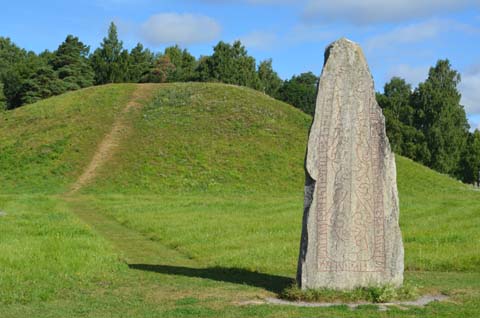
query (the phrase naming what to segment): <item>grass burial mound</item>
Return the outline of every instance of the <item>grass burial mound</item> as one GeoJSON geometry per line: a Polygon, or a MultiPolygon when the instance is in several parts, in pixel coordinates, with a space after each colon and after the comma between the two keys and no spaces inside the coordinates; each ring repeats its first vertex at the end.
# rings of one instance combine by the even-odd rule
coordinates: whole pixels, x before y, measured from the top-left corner
{"type": "MultiPolygon", "coordinates": [[[[249,89],[219,84],[186,84],[144,85],[127,84],[96,87],[70,93],[0,114],[0,306],[1,317],[228,317],[379,317],[376,306],[360,306],[352,312],[348,307],[304,308],[253,303],[279,295],[292,284],[295,273],[301,226],[304,176],[303,157],[311,118],[292,107],[249,89]]],[[[476,317],[480,312],[480,192],[402,157],[397,157],[398,180],[401,208],[401,225],[405,246],[406,282],[423,293],[450,295],[449,301],[433,303],[421,308],[390,308],[383,317],[476,317]]]]}

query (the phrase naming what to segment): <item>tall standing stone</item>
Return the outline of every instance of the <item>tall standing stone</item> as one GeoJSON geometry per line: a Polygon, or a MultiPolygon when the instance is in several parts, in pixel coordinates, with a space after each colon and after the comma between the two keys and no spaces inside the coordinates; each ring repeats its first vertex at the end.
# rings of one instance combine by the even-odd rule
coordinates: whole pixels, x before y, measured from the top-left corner
{"type": "Polygon", "coordinates": [[[403,283],[404,254],[399,222],[399,208],[396,181],[395,155],[391,152],[385,129],[385,120],[376,100],[373,80],[361,48],[357,44],[346,39],[340,39],[326,48],[324,66],[319,84],[314,118],[309,137],[305,163],[306,177],[303,225],[297,279],[302,289],[327,288],[348,290],[356,287],[388,284],[399,286],[403,283]]]}

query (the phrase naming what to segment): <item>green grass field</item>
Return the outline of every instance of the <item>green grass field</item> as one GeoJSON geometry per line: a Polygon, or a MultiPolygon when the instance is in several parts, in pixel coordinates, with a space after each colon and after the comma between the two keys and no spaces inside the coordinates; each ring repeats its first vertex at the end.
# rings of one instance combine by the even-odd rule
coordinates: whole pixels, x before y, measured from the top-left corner
{"type": "Polygon", "coordinates": [[[327,308],[303,308],[267,305],[246,305],[242,303],[276,295],[292,283],[295,275],[301,223],[303,195],[303,159],[310,118],[292,107],[249,89],[217,84],[158,84],[142,107],[123,114],[122,110],[134,96],[137,85],[108,85],[70,93],[5,113],[0,113],[0,210],[7,214],[0,217],[0,317],[478,317],[480,313],[480,192],[404,158],[397,157],[398,182],[401,208],[401,226],[405,245],[406,283],[418,286],[422,293],[444,293],[452,297],[448,301],[406,310],[395,307],[380,313],[375,306],[366,305],[352,311],[346,305],[327,308]],[[121,116],[129,123],[115,152],[98,169],[94,178],[77,193],[69,195],[69,190],[87,166],[101,141],[121,116]]]}

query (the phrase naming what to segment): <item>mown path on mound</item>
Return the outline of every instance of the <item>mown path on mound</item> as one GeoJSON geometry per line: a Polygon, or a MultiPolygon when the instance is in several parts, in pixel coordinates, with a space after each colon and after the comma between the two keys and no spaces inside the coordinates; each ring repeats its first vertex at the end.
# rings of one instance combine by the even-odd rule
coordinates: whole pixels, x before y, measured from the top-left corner
{"type": "Polygon", "coordinates": [[[66,200],[74,213],[83,221],[89,225],[95,232],[109,241],[122,257],[129,265],[142,264],[148,265],[151,264],[174,265],[190,266],[197,267],[198,263],[177,251],[166,246],[157,241],[154,241],[140,233],[121,224],[114,219],[97,212],[88,202],[88,198],[79,197],[73,198],[69,196],[66,200]]]}
{"type": "Polygon", "coordinates": [[[186,256],[157,242],[151,240],[140,233],[121,224],[114,219],[103,215],[99,213],[88,203],[88,199],[72,196],[86,185],[94,180],[97,175],[98,170],[112,158],[123,139],[127,137],[131,129],[131,124],[127,115],[132,111],[139,111],[147,100],[152,96],[155,84],[138,84],[136,89],[133,93],[131,99],[121,111],[115,120],[110,131],[102,140],[87,167],[71,187],[69,192],[64,197],[71,207],[73,212],[83,221],[92,227],[92,229],[111,243],[122,256],[128,264],[153,264],[198,265],[186,256]]]}
{"type": "Polygon", "coordinates": [[[102,167],[114,154],[122,139],[126,137],[129,132],[131,127],[127,115],[130,111],[140,110],[143,104],[152,94],[155,86],[151,84],[138,84],[136,89],[134,92],[130,101],[123,109],[115,120],[109,133],[103,138],[98,147],[89,164],[73,185],[72,185],[68,194],[71,195],[76,193],[83,187],[92,181],[96,177],[98,169],[102,167]]]}

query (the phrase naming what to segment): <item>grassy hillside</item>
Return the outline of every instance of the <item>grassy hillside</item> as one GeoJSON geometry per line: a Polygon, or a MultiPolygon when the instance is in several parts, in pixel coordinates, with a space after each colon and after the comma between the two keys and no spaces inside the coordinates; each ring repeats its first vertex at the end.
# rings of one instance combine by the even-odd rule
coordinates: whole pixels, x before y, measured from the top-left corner
{"type": "Polygon", "coordinates": [[[19,108],[13,111],[0,112],[0,175],[1,193],[62,193],[78,177],[96,150],[97,145],[110,128],[117,114],[129,100],[136,85],[122,84],[90,88],[47,99],[37,103],[19,108]]]}
{"type": "MultiPolygon", "coordinates": [[[[134,131],[121,143],[121,150],[101,169],[92,190],[96,192],[120,192],[157,193],[185,191],[263,190],[288,191],[301,188],[304,144],[310,121],[308,116],[290,106],[250,89],[217,84],[171,84],[160,85],[153,99],[145,105],[141,113],[132,113],[129,119],[134,131]]],[[[75,180],[90,160],[97,146],[133,93],[134,85],[108,85],[75,92],[56,97],[13,111],[0,114],[0,152],[2,156],[0,161],[2,192],[36,192],[61,193],[75,180]]]]}
{"type": "MultiPolygon", "coordinates": [[[[7,212],[0,220],[0,316],[97,317],[113,316],[212,317],[283,317],[375,317],[379,314],[369,306],[352,312],[345,307],[330,308],[290,308],[265,305],[238,306],[239,302],[273,295],[290,284],[295,274],[301,224],[303,195],[303,160],[310,118],[296,109],[253,90],[220,84],[191,83],[154,85],[152,95],[141,102],[142,106],[127,112],[122,111],[135,96],[138,85],[111,85],[87,89],[53,98],[0,115],[0,211],[7,212]],[[120,118],[127,125],[119,131],[120,142],[96,169],[93,178],[75,194],[65,195],[90,163],[106,135],[120,118]]],[[[444,292],[452,295],[454,303],[435,304],[423,309],[390,311],[384,317],[470,317],[480,314],[480,192],[402,157],[397,157],[402,229],[406,253],[406,281],[430,292],[444,292]]]]}
{"type": "Polygon", "coordinates": [[[103,193],[108,192],[142,193],[189,192],[193,191],[210,192],[240,191],[247,192],[265,191],[270,192],[289,192],[301,189],[303,182],[302,162],[305,148],[304,144],[311,118],[298,110],[251,89],[219,84],[169,84],[161,87],[154,96],[153,100],[145,105],[140,115],[132,119],[134,131],[122,145],[121,150],[101,171],[94,186],[87,192],[103,193]]]}
{"type": "MultiPolygon", "coordinates": [[[[158,194],[185,192],[246,192],[301,193],[303,185],[303,160],[307,135],[311,117],[292,107],[251,89],[220,84],[158,84],[151,98],[145,101],[141,111],[126,114],[132,132],[123,136],[119,148],[106,164],[98,169],[96,178],[83,189],[83,193],[119,193],[158,194]]],[[[8,112],[0,112],[0,181],[3,193],[64,193],[88,165],[100,143],[133,95],[136,84],[119,84],[95,87],[58,96],[8,112]]],[[[427,196],[431,193],[454,193],[469,191],[458,182],[405,159],[398,158],[398,181],[401,194],[406,198],[414,196],[427,196]]]]}

